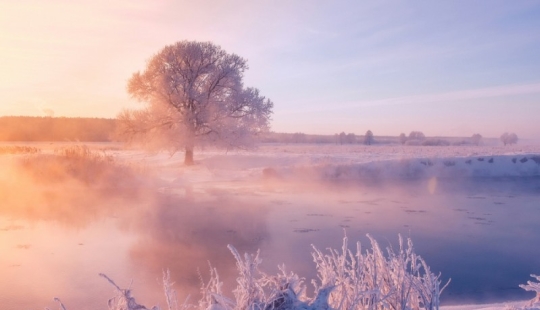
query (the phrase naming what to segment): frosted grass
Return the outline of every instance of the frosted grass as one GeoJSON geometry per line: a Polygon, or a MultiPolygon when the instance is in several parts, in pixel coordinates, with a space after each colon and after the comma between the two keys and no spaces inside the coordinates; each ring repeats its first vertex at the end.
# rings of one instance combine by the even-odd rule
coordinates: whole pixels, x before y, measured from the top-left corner
{"type": "MultiPolygon", "coordinates": [[[[165,272],[163,279],[167,307],[163,308],[156,306],[149,308],[137,303],[130,289],[122,289],[112,279],[100,273],[115,289],[115,296],[108,301],[108,310],[175,310],[182,309],[237,310],[304,310],[335,309],[343,310],[364,309],[368,310],[389,309],[401,310],[416,309],[439,309],[440,295],[448,283],[441,287],[440,275],[432,273],[425,261],[414,252],[412,241],[399,238],[399,249],[395,251],[389,246],[384,252],[374,239],[369,236],[371,248],[363,251],[359,242],[354,250],[349,249],[347,236],[343,241],[341,250],[329,249],[322,251],[313,246],[312,256],[317,270],[317,278],[310,281],[314,288],[314,296],[307,296],[307,286],[302,278],[293,272],[287,272],[284,265],[279,267],[279,273],[275,275],[267,275],[259,269],[262,262],[259,253],[241,255],[234,247],[229,245],[230,250],[235,258],[238,274],[236,287],[233,291],[233,296],[224,296],[217,269],[211,268],[209,281],[202,284],[200,300],[195,304],[184,303],[180,304],[177,300],[176,293],[172,288],[169,272],[165,272]]],[[[61,309],[68,309],[58,299],[61,309]]]]}
{"type": "MultiPolygon", "coordinates": [[[[279,266],[278,275],[267,275],[259,268],[262,262],[259,253],[241,255],[232,245],[227,246],[235,258],[238,275],[236,281],[237,285],[233,292],[233,296],[226,296],[223,292],[223,285],[215,268],[210,267],[210,279],[205,283],[201,277],[201,297],[196,304],[189,304],[189,296],[183,303],[179,303],[171,279],[169,271],[164,272],[163,279],[166,307],[154,306],[150,308],[137,303],[129,288],[123,289],[105,274],[99,274],[114,287],[115,295],[107,301],[108,310],[185,310],[189,309],[212,310],[381,310],[385,309],[400,310],[438,310],[440,305],[440,296],[451,280],[442,285],[441,274],[434,274],[424,260],[415,253],[411,239],[404,240],[399,235],[399,249],[395,250],[390,247],[383,250],[374,238],[368,235],[371,248],[363,251],[360,243],[356,242],[356,250],[349,249],[347,236],[343,240],[343,244],[340,250],[328,248],[325,252],[313,246],[312,256],[317,270],[317,278],[310,281],[314,289],[314,296],[308,296],[305,280],[293,272],[287,272],[285,265],[279,266]]],[[[520,287],[528,291],[536,292],[536,297],[522,306],[505,306],[506,310],[531,310],[540,309],[540,276],[530,275],[539,282],[529,281],[520,287]]],[[[59,299],[54,298],[61,310],[69,310],[59,299]]]]}

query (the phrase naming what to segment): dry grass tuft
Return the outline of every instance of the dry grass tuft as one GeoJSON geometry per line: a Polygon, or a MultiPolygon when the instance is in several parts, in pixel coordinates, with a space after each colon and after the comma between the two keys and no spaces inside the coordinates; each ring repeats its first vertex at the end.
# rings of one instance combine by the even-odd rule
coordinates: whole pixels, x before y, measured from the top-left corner
{"type": "Polygon", "coordinates": [[[37,182],[48,183],[62,182],[70,180],[74,180],[79,181],[89,186],[112,189],[129,185],[127,181],[132,180],[135,176],[135,172],[133,166],[119,162],[112,156],[102,152],[93,151],[85,146],[71,146],[69,147],[55,149],[53,154],[42,154],[27,156],[21,162],[21,166],[32,175],[37,182]]]}
{"type": "Polygon", "coordinates": [[[41,149],[35,147],[25,146],[21,146],[9,145],[7,146],[0,146],[0,155],[4,155],[8,154],[12,155],[13,154],[36,154],[41,152],[41,149]]]}

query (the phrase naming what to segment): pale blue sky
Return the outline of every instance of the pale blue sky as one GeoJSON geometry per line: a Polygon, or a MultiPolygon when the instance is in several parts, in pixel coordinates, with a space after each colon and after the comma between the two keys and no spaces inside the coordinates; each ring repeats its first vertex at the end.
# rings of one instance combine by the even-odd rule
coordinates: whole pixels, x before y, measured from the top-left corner
{"type": "Polygon", "coordinates": [[[485,136],[498,136],[505,131],[514,131],[522,138],[540,138],[540,1],[262,1],[100,1],[85,2],[54,0],[50,1],[0,2],[0,115],[44,115],[44,110],[53,110],[56,116],[86,116],[113,117],[123,108],[142,107],[126,95],[125,84],[132,73],[143,68],[146,60],[165,45],[182,40],[211,41],[247,59],[251,68],[245,76],[246,85],[256,87],[275,102],[273,131],[334,134],[343,131],[361,134],[370,129],[377,135],[396,135],[418,129],[429,135],[471,135],[478,132],[485,136]]]}

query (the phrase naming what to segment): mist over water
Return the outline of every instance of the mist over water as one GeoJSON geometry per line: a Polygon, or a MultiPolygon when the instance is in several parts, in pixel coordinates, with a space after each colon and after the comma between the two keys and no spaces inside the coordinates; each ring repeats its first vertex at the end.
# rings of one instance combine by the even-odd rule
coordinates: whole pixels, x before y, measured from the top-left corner
{"type": "Polygon", "coordinates": [[[274,274],[279,263],[309,280],[315,277],[315,267],[310,253],[312,244],[321,249],[328,247],[339,248],[345,233],[351,241],[359,240],[367,247],[367,232],[383,246],[397,247],[398,234],[412,238],[416,252],[423,257],[435,273],[441,272],[443,282],[452,277],[452,282],[442,295],[442,304],[493,302],[532,298],[517,286],[529,280],[529,274],[540,271],[540,250],[536,245],[540,243],[540,177],[494,178],[425,179],[385,181],[286,179],[269,173],[235,179],[219,178],[246,163],[232,161],[228,166],[213,166],[214,181],[196,181],[196,177],[208,172],[202,166],[183,168],[175,165],[136,172],[115,161],[105,166],[92,161],[94,173],[90,183],[76,168],[84,163],[56,161],[37,155],[34,159],[2,158],[4,167],[1,175],[0,240],[0,272],[3,276],[0,292],[0,302],[9,309],[54,307],[52,297],[60,297],[66,305],[77,305],[78,310],[104,308],[113,288],[96,274],[103,272],[125,288],[133,279],[133,289],[138,301],[144,304],[164,303],[160,281],[162,270],[169,269],[181,301],[190,293],[195,302],[202,281],[207,280],[210,266],[217,268],[227,294],[234,288],[236,275],[235,262],[226,245],[231,244],[241,252],[255,253],[260,248],[264,271],[274,274]],[[164,180],[160,169],[167,170],[173,180],[164,180]],[[173,173],[172,169],[181,169],[182,173],[173,173]]]}

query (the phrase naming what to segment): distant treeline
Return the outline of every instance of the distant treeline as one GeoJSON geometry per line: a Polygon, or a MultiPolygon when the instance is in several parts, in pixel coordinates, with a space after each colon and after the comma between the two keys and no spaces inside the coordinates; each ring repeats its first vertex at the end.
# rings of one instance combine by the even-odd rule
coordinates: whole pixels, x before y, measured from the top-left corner
{"type": "Polygon", "coordinates": [[[346,134],[343,132],[339,134],[327,135],[320,135],[300,133],[285,133],[269,132],[264,134],[260,138],[260,142],[265,143],[296,143],[319,144],[329,143],[334,144],[364,144],[368,141],[370,142],[366,144],[393,144],[398,143],[398,137],[379,136],[375,137],[370,133],[371,136],[368,135],[368,140],[366,140],[366,135],[358,135],[351,133],[346,134]]]}
{"type": "Polygon", "coordinates": [[[0,141],[73,141],[106,142],[114,140],[116,128],[116,122],[114,119],[96,118],[78,118],[56,117],[39,117],[17,116],[0,117],[0,141]]]}
{"type": "Polygon", "coordinates": [[[363,135],[359,135],[352,133],[348,133],[342,132],[338,134],[330,135],[317,135],[301,133],[281,133],[271,132],[261,135],[260,142],[265,143],[294,143],[318,144],[329,143],[341,145],[350,144],[382,145],[393,144],[398,144],[416,146],[444,146],[483,145],[496,145],[499,139],[489,138],[483,138],[480,134],[475,134],[470,137],[426,137],[422,132],[414,131],[407,135],[403,133],[398,136],[379,136],[375,135],[369,130],[363,135]]]}
{"type": "MultiPolygon", "coordinates": [[[[96,118],[44,117],[12,116],[0,117],[0,141],[74,141],[101,142],[120,141],[122,136],[117,134],[116,119],[96,118]]],[[[369,130],[363,135],[342,132],[331,135],[319,135],[300,133],[286,133],[268,132],[259,136],[259,142],[266,143],[347,144],[398,144],[431,146],[497,144],[499,139],[486,139],[477,133],[471,137],[426,137],[423,133],[414,131],[407,135],[403,133],[398,136],[378,136],[369,130]]]]}

